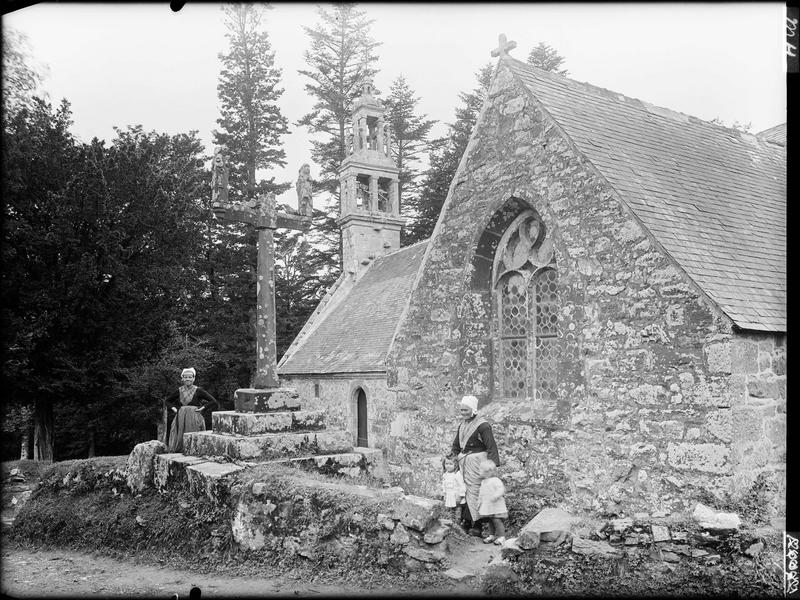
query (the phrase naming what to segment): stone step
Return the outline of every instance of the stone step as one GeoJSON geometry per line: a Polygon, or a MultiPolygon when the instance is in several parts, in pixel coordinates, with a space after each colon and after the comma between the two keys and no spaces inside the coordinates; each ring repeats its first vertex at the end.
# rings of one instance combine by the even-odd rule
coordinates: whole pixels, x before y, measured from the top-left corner
{"type": "Polygon", "coordinates": [[[314,432],[280,433],[246,436],[225,434],[208,431],[193,432],[184,434],[184,454],[191,456],[224,456],[236,460],[267,461],[273,459],[299,457],[323,454],[350,452],[353,448],[351,435],[343,430],[324,431],[314,432]]]}
{"type": "Polygon", "coordinates": [[[228,463],[221,463],[210,461],[198,456],[189,456],[179,453],[165,453],[154,456],[154,485],[158,490],[173,489],[187,487],[194,495],[204,495],[216,502],[224,501],[228,493],[227,486],[223,485],[225,478],[243,470],[244,466],[228,463]]]}
{"type": "Polygon", "coordinates": [[[212,430],[216,433],[247,436],[284,432],[313,431],[325,429],[325,410],[302,410],[290,411],[260,413],[244,413],[233,411],[217,411],[212,413],[212,430]]]}
{"type": "Polygon", "coordinates": [[[380,449],[358,448],[352,452],[311,456],[295,458],[277,459],[271,462],[296,465],[306,470],[318,472],[327,475],[343,475],[351,477],[357,477],[363,474],[380,474],[384,468],[383,461],[383,454],[380,449]]]}
{"type": "Polygon", "coordinates": [[[234,407],[237,412],[254,413],[261,413],[291,410],[299,410],[301,406],[299,395],[296,390],[289,388],[239,388],[234,393],[234,407]]]}
{"type": "MultiPolygon", "coordinates": [[[[224,488],[221,484],[226,477],[242,470],[247,466],[212,461],[200,456],[188,456],[181,453],[163,453],[154,456],[154,485],[159,490],[187,488],[198,494],[204,494],[212,500],[221,501],[224,495],[224,488]]],[[[320,472],[326,474],[354,477],[380,470],[383,465],[383,455],[380,449],[359,448],[353,452],[294,458],[278,459],[269,462],[279,464],[295,464],[306,470],[320,472]]],[[[373,490],[368,493],[382,497],[403,495],[402,488],[395,487],[377,491],[373,490]]],[[[320,482],[321,486],[354,486],[332,482],[320,482]]],[[[363,490],[371,489],[364,486],[355,486],[363,490]]]]}

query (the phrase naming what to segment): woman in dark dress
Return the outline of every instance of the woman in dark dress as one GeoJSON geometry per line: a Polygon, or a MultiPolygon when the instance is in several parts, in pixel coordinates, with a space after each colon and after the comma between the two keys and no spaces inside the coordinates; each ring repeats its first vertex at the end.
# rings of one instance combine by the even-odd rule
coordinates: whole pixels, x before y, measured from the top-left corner
{"type": "Polygon", "coordinates": [[[217,408],[217,400],[207,392],[194,384],[196,372],[194,368],[187,368],[182,371],[181,378],[184,384],[166,398],[168,417],[172,417],[171,424],[168,428],[169,433],[168,444],[168,451],[174,453],[183,451],[183,434],[195,431],[202,431],[206,429],[205,416],[217,408]]]}
{"type": "Polygon", "coordinates": [[[481,536],[481,530],[478,499],[481,482],[480,464],[487,459],[493,461],[496,465],[500,465],[498,450],[493,435],[491,425],[482,418],[477,416],[478,399],[474,396],[463,396],[460,402],[459,411],[463,420],[459,425],[452,446],[451,456],[456,458],[466,486],[466,498],[468,510],[464,514],[465,526],[471,535],[481,536]]]}

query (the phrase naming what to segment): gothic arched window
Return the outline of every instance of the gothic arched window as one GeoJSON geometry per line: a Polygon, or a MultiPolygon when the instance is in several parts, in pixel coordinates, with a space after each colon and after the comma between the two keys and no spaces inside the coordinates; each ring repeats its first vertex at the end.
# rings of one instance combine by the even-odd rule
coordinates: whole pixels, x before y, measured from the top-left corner
{"type": "Polygon", "coordinates": [[[493,268],[496,303],[496,329],[499,346],[496,365],[498,381],[503,398],[534,398],[548,402],[555,400],[558,369],[558,318],[559,300],[552,242],[547,238],[544,225],[534,211],[526,210],[516,218],[503,235],[496,251],[493,268]]]}

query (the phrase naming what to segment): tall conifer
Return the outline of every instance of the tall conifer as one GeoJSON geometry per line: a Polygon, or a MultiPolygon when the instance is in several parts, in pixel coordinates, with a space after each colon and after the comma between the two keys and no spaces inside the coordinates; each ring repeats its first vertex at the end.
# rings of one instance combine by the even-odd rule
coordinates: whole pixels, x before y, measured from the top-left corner
{"type": "Polygon", "coordinates": [[[308,68],[298,72],[311,80],[305,85],[306,91],[317,99],[312,110],[297,123],[309,128],[310,133],[321,135],[323,139],[312,141],[312,158],[322,168],[317,181],[320,188],[333,193],[338,187],[338,170],[345,157],[345,129],[351,114],[353,100],[360,94],[362,83],[371,82],[377,71],[375,49],[380,44],[371,38],[369,32],[372,20],[367,19],[364,12],[357,10],[354,4],[343,3],[334,5],[329,9],[318,7],[320,21],[313,27],[303,27],[311,41],[311,45],[304,55],[308,68]]]}
{"type": "MultiPolygon", "coordinates": [[[[285,165],[285,151],[280,146],[281,137],[288,132],[288,123],[277,104],[284,91],[280,86],[281,70],[274,65],[275,54],[263,25],[265,5],[237,3],[223,6],[229,49],[218,56],[222,64],[217,90],[220,104],[219,130],[213,132],[214,145],[223,144],[228,147],[230,196],[231,200],[254,199],[267,192],[282,193],[291,183],[276,184],[274,178],[258,179],[257,171],[285,165]]],[[[205,230],[207,248],[203,262],[208,286],[209,303],[198,317],[200,332],[208,336],[228,372],[234,373],[239,386],[246,385],[254,367],[255,341],[255,301],[257,276],[256,235],[253,228],[234,223],[220,223],[209,217],[205,230]]],[[[277,231],[275,237],[276,245],[283,243],[284,232],[277,231]]]]}
{"type": "Polygon", "coordinates": [[[414,114],[419,101],[405,79],[401,74],[391,85],[388,98],[384,102],[386,110],[386,117],[391,129],[391,152],[397,166],[400,170],[398,187],[399,205],[404,214],[411,216],[416,214],[416,198],[414,198],[417,188],[416,179],[419,172],[415,168],[420,155],[427,145],[427,137],[431,128],[437,121],[426,119],[427,115],[414,114]]]}
{"type": "MultiPolygon", "coordinates": [[[[372,39],[369,32],[372,20],[367,19],[364,12],[357,9],[355,4],[341,3],[330,8],[318,7],[319,21],[312,27],[303,27],[310,40],[310,48],[303,54],[308,68],[297,71],[309,79],[304,88],[316,101],[311,111],[299,120],[298,125],[307,127],[309,132],[319,138],[311,140],[313,161],[322,169],[315,179],[316,190],[331,194],[325,217],[316,221],[316,243],[328,248],[329,263],[326,267],[329,276],[336,276],[341,267],[340,259],[341,237],[336,221],[339,212],[338,171],[345,157],[346,127],[351,114],[353,101],[359,94],[363,83],[372,81],[377,72],[375,48],[381,44],[372,39]]],[[[323,208],[322,203],[317,203],[317,208],[323,208]]]]}
{"type": "Polygon", "coordinates": [[[569,74],[566,69],[558,69],[565,60],[554,48],[543,42],[539,42],[530,52],[527,61],[531,64],[542,69],[565,76],[569,74]]]}
{"type": "Polygon", "coordinates": [[[284,90],[280,88],[281,70],[274,66],[274,56],[267,32],[262,29],[263,8],[256,4],[234,4],[224,6],[226,33],[230,46],[228,53],[218,55],[223,65],[218,86],[218,95],[221,106],[221,115],[217,122],[221,129],[214,132],[214,143],[227,145],[229,153],[231,198],[253,198],[267,191],[280,192],[288,188],[288,184],[276,185],[273,178],[257,183],[256,170],[285,165],[285,152],[279,145],[282,136],[288,133],[288,121],[281,113],[277,103],[284,90]]]}
{"type": "Polygon", "coordinates": [[[463,104],[455,109],[456,119],[454,123],[448,125],[448,134],[432,142],[429,157],[430,166],[425,175],[420,187],[416,218],[409,226],[404,243],[409,244],[428,238],[432,233],[450,186],[468,142],[490,83],[494,65],[490,63],[480,69],[476,76],[480,85],[471,92],[458,94],[463,104]]]}

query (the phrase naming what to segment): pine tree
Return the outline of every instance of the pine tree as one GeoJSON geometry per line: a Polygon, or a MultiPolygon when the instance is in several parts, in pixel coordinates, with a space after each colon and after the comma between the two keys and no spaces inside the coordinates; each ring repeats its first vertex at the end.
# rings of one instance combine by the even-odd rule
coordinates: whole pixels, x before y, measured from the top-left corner
{"type": "Polygon", "coordinates": [[[345,136],[346,126],[351,114],[353,100],[360,94],[362,83],[371,82],[377,72],[375,49],[380,44],[371,38],[369,32],[372,20],[367,19],[364,12],[357,10],[354,4],[334,4],[330,10],[318,6],[320,21],[313,27],[303,27],[311,41],[310,49],[305,52],[304,57],[309,68],[298,72],[311,80],[305,87],[306,91],[317,99],[313,109],[300,120],[297,125],[306,126],[312,134],[320,134],[323,140],[312,140],[312,158],[322,169],[316,180],[320,189],[334,194],[338,185],[338,171],[345,156],[345,136]]]}
{"type": "Polygon", "coordinates": [[[413,167],[419,160],[419,155],[426,146],[427,138],[431,128],[437,121],[426,119],[426,115],[415,115],[415,108],[419,101],[403,76],[401,74],[391,85],[388,98],[384,102],[387,120],[391,129],[391,147],[392,155],[399,170],[398,195],[400,210],[411,215],[416,214],[416,200],[413,196],[417,190],[416,179],[419,172],[413,167]],[[409,201],[403,202],[405,197],[409,197],[409,201]]]}
{"type": "Polygon", "coordinates": [[[279,146],[281,137],[288,132],[288,121],[281,113],[277,103],[284,90],[280,88],[281,70],[274,66],[274,56],[267,32],[261,29],[262,9],[256,4],[235,4],[224,6],[226,33],[230,46],[228,53],[218,55],[223,65],[218,86],[218,93],[221,106],[221,116],[216,120],[221,129],[213,134],[215,145],[227,145],[230,162],[230,198],[254,198],[268,191],[284,192],[290,184],[276,185],[273,178],[260,182],[256,181],[256,170],[285,165],[285,151],[279,146]]]}
{"type": "Polygon", "coordinates": [[[456,121],[452,124],[448,124],[448,134],[434,141],[429,154],[429,168],[426,172],[420,188],[416,219],[410,226],[404,243],[409,244],[428,238],[432,233],[462,156],[465,150],[482,105],[485,95],[488,91],[494,66],[490,63],[481,68],[476,75],[479,85],[471,92],[458,94],[463,104],[455,110],[456,121]]]}
{"type": "Polygon", "coordinates": [[[546,43],[540,42],[537,46],[532,49],[527,59],[529,63],[544,70],[557,73],[564,76],[568,75],[567,69],[559,70],[559,68],[565,60],[557,51],[546,43]]]}
{"type": "MultiPolygon", "coordinates": [[[[273,178],[257,181],[257,172],[275,166],[285,166],[285,152],[279,145],[282,136],[288,133],[288,123],[277,104],[284,90],[280,88],[281,70],[274,66],[275,54],[272,49],[267,32],[263,29],[264,7],[256,4],[234,4],[223,6],[229,51],[219,55],[222,65],[218,87],[221,115],[217,122],[220,129],[214,132],[214,144],[228,147],[230,196],[231,200],[254,199],[268,192],[281,193],[290,187],[290,182],[278,184],[273,178]]],[[[255,302],[257,281],[256,232],[251,227],[236,223],[221,223],[213,219],[209,210],[204,232],[206,248],[202,259],[203,281],[207,282],[208,290],[200,304],[197,324],[200,333],[208,338],[220,358],[214,366],[216,375],[230,379],[230,385],[237,387],[248,385],[254,368],[255,344],[255,302]]],[[[280,244],[285,233],[278,230],[275,235],[275,243],[280,244]]]]}
{"type": "Polygon", "coordinates": [[[33,65],[30,54],[30,46],[26,35],[12,28],[4,26],[2,32],[3,40],[2,75],[3,119],[9,119],[12,114],[24,107],[31,108],[33,93],[45,97],[38,89],[42,79],[42,73],[46,71],[45,67],[33,65]]]}
{"type": "MultiPolygon", "coordinates": [[[[323,249],[324,256],[328,257],[324,270],[331,277],[335,277],[341,269],[341,234],[336,223],[339,212],[338,171],[345,157],[346,129],[352,110],[353,100],[360,94],[363,83],[372,81],[377,71],[375,49],[380,44],[371,38],[369,32],[372,21],[366,18],[365,13],[356,9],[355,4],[333,4],[330,9],[318,7],[320,21],[312,27],[303,27],[311,43],[304,55],[308,68],[297,71],[311,80],[305,86],[306,91],[317,99],[312,110],[298,121],[297,125],[307,127],[310,133],[322,137],[311,141],[313,161],[322,169],[315,179],[316,191],[331,194],[323,212],[328,213],[315,221],[315,240],[323,249]]],[[[323,208],[323,203],[317,203],[317,208],[323,208]]]]}

